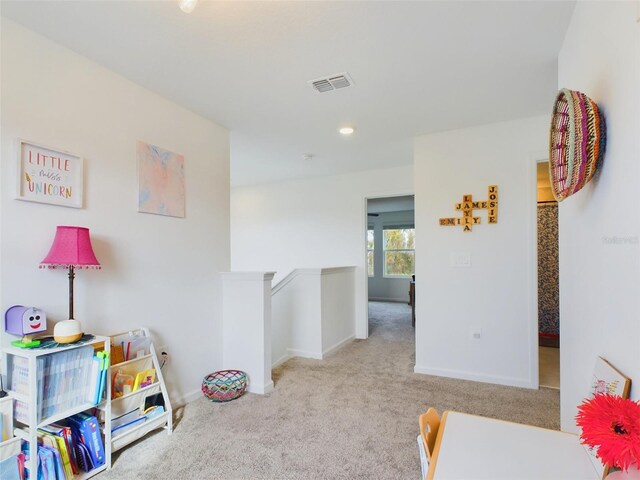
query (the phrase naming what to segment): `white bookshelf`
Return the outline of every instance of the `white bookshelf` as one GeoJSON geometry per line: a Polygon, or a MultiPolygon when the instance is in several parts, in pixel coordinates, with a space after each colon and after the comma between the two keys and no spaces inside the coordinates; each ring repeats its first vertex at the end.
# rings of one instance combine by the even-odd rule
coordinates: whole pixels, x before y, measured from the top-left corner
{"type": "MultiPolygon", "coordinates": [[[[27,422],[16,422],[14,433],[17,437],[29,442],[29,460],[26,466],[30,472],[30,478],[36,478],[38,460],[37,449],[37,428],[59,421],[72,415],[97,407],[92,403],[83,403],[55,413],[44,418],[38,419],[39,406],[37,397],[38,387],[37,381],[38,375],[38,358],[48,355],[56,354],[74,349],[102,344],[105,351],[110,352],[110,337],[95,336],[91,341],[80,344],[72,344],[62,347],[43,349],[26,349],[10,346],[3,349],[7,357],[19,357],[27,359],[28,367],[27,394],[19,393],[9,389],[9,395],[12,399],[21,401],[28,405],[27,422]]],[[[105,464],[98,467],[89,472],[78,476],[78,478],[88,478],[111,467],[110,453],[105,442],[105,464]]],[[[104,403],[104,410],[110,412],[110,398],[108,395],[104,403]]],[[[107,416],[106,420],[110,431],[110,416],[107,416]]],[[[13,361],[8,358],[7,365],[11,365],[13,361]]]]}
{"type": "MultiPolygon", "coordinates": [[[[143,437],[153,430],[163,428],[172,434],[172,409],[167,390],[153,342],[150,340],[149,353],[109,367],[106,381],[104,398],[97,404],[85,403],[57,412],[44,418],[38,419],[39,406],[37,397],[38,385],[38,358],[47,355],[55,354],[77,348],[102,344],[111,358],[111,340],[131,334],[137,334],[151,339],[149,330],[145,327],[109,337],[95,336],[91,341],[78,345],[74,344],[62,347],[46,349],[26,349],[10,346],[3,349],[3,354],[28,359],[28,393],[22,393],[9,390],[9,396],[28,405],[28,418],[26,422],[17,422],[13,431],[16,437],[6,442],[7,447],[3,451],[14,450],[20,451],[20,439],[29,442],[30,457],[27,466],[30,472],[37,472],[37,455],[31,454],[37,451],[37,429],[81,412],[95,409],[103,436],[105,455],[105,463],[89,472],[82,472],[74,477],[74,480],[90,478],[98,473],[111,468],[112,453],[143,437]],[[164,412],[140,422],[121,432],[117,431],[112,435],[112,419],[137,408],[143,408],[146,398],[160,393],[164,401],[164,412]],[[156,370],[156,378],[154,383],[118,398],[112,399],[112,385],[113,375],[119,370],[131,374],[151,368],[156,370]]],[[[8,358],[7,366],[14,362],[8,358]]],[[[37,477],[32,474],[31,478],[37,477]]]]}
{"type": "Polygon", "coordinates": [[[13,430],[13,400],[9,395],[4,397],[0,398],[0,414],[2,417],[2,428],[0,431],[0,462],[18,454],[21,452],[20,438],[14,437],[13,430]]]}
{"type": "MultiPolygon", "coordinates": [[[[104,425],[105,448],[108,452],[109,462],[112,453],[143,437],[153,430],[164,428],[168,434],[172,433],[173,426],[172,419],[172,408],[153,341],[151,341],[149,347],[149,353],[117,364],[112,364],[109,369],[109,378],[113,379],[114,374],[119,370],[134,376],[136,372],[152,368],[156,371],[156,379],[152,384],[117,398],[112,399],[112,382],[108,382],[107,389],[107,398],[112,400],[105,400],[98,405],[104,425]],[[157,394],[162,394],[165,412],[133,426],[125,431],[111,433],[111,420],[136,408],[142,408],[147,398],[157,394]]],[[[145,326],[136,330],[111,336],[115,339],[130,334],[135,334],[151,338],[149,331],[145,326]]]]}

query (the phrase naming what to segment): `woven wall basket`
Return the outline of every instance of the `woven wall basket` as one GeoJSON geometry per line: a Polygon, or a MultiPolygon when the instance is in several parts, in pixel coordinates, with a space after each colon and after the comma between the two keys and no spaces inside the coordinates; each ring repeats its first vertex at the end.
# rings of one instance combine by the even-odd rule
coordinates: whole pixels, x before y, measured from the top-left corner
{"type": "Polygon", "coordinates": [[[549,155],[550,175],[553,194],[558,202],[577,192],[590,181],[593,175],[602,162],[605,150],[606,136],[605,120],[596,103],[581,92],[565,89],[561,89],[557,95],[553,110],[550,133],[550,150],[549,155]]]}

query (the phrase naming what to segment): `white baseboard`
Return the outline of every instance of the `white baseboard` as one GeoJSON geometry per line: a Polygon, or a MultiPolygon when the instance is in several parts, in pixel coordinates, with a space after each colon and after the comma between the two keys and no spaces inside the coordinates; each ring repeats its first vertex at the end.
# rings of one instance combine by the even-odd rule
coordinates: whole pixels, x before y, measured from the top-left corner
{"type": "Polygon", "coordinates": [[[289,359],[295,357],[308,358],[320,360],[324,359],[325,356],[334,352],[341,348],[355,339],[355,335],[350,335],[350,336],[340,341],[323,352],[322,353],[302,350],[296,349],[287,349],[288,356],[286,355],[277,360],[273,365],[272,368],[279,365],[289,359]]]}
{"type": "Polygon", "coordinates": [[[408,294],[406,298],[368,298],[369,301],[383,302],[398,303],[404,303],[408,304],[408,294]]]}
{"type": "Polygon", "coordinates": [[[250,382],[249,383],[248,390],[250,393],[261,394],[265,394],[269,393],[274,390],[274,386],[273,381],[269,381],[267,384],[263,385],[255,385],[250,382]]]}
{"type": "Polygon", "coordinates": [[[277,367],[279,366],[291,358],[292,358],[289,354],[285,354],[273,363],[272,364],[272,369],[277,367]]]}
{"type": "Polygon", "coordinates": [[[341,348],[355,339],[355,335],[352,335],[348,337],[337,343],[323,352],[323,356],[325,356],[335,352],[336,351],[341,348]]]}
{"type": "Polygon", "coordinates": [[[179,397],[170,397],[171,404],[174,409],[185,405],[194,401],[203,396],[202,391],[198,389],[179,397]]]}
{"type": "Polygon", "coordinates": [[[526,388],[533,389],[537,389],[537,384],[532,383],[529,379],[525,379],[510,377],[486,375],[478,374],[471,372],[424,367],[416,365],[414,368],[414,373],[431,375],[479,382],[526,388]]]}
{"type": "Polygon", "coordinates": [[[315,352],[293,349],[287,349],[288,355],[291,357],[298,357],[315,359],[322,360],[324,355],[320,352],[315,352]]]}

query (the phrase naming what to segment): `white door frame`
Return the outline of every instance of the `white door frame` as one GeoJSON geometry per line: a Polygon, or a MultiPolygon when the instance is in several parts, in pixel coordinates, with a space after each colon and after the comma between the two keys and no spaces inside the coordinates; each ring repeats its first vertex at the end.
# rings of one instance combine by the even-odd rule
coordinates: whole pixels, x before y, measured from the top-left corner
{"type": "Polygon", "coordinates": [[[530,218],[530,249],[531,255],[529,265],[530,263],[530,311],[529,313],[530,323],[530,388],[539,389],[539,364],[538,315],[538,244],[537,237],[538,233],[537,224],[537,165],[548,161],[548,155],[546,152],[532,155],[529,169],[530,171],[530,208],[529,212],[530,218]]]}
{"type": "MultiPolygon", "coordinates": [[[[533,304],[533,310],[531,315],[532,319],[532,335],[533,339],[532,350],[535,354],[535,356],[532,355],[532,363],[535,369],[532,368],[532,380],[535,380],[535,388],[539,388],[539,359],[538,318],[538,247],[537,236],[538,232],[537,225],[537,164],[548,162],[548,154],[541,154],[533,157],[532,166],[534,170],[532,177],[535,182],[534,195],[533,235],[531,235],[533,246],[532,250],[533,254],[533,259],[532,263],[534,272],[532,276],[533,286],[531,296],[533,304]]],[[[560,348],[560,357],[563,351],[560,348]]],[[[558,216],[560,212],[558,208],[558,216]]]]}
{"type": "Polygon", "coordinates": [[[362,202],[361,221],[361,226],[360,231],[364,233],[361,243],[361,256],[364,260],[364,267],[362,272],[364,289],[362,289],[363,293],[362,298],[359,300],[364,307],[363,312],[365,314],[356,319],[356,338],[366,339],[369,335],[368,328],[368,278],[366,238],[368,227],[368,200],[378,198],[388,198],[406,196],[414,196],[414,213],[415,211],[415,195],[413,191],[391,192],[385,191],[370,193],[365,195],[362,202]]]}

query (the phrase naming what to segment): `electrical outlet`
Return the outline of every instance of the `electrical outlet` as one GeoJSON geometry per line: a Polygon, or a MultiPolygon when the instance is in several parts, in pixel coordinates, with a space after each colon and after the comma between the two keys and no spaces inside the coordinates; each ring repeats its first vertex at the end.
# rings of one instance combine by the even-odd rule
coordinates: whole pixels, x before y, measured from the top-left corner
{"type": "Polygon", "coordinates": [[[157,354],[160,365],[166,364],[168,363],[170,358],[169,351],[167,346],[161,346],[156,349],[156,354],[157,354]]]}
{"type": "Polygon", "coordinates": [[[482,336],[482,332],[481,329],[475,329],[471,330],[471,338],[474,340],[480,340],[482,336]]]}

